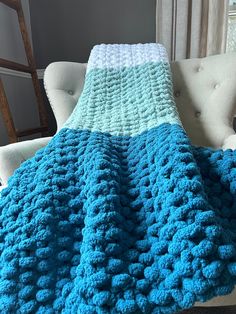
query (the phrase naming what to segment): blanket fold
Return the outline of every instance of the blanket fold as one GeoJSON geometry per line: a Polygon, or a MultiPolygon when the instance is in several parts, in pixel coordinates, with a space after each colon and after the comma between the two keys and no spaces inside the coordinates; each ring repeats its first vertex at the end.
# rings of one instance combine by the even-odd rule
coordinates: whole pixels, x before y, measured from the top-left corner
{"type": "Polygon", "coordinates": [[[196,301],[207,301],[215,296],[229,294],[234,289],[236,274],[236,152],[231,150],[224,151],[192,146],[181,124],[173,98],[170,68],[165,50],[160,44],[139,44],[135,45],[99,45],[94,47],[90,55],[83,92],[74,111],[62,129],[45,148],[36,153],[35,157],[23,163],[10,179],[8,187],[0,193],[0,313],[59,313],[104,314],[109,313],[144,314],[174,313],[179,310],[192,307],[196,301]]]}

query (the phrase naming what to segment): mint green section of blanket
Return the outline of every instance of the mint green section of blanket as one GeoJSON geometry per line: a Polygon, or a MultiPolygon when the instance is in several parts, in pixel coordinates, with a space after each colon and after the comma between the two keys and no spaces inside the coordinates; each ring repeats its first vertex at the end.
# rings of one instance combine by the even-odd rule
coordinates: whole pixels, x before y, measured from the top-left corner
{"type": "Polygon", "coordinates": [[[171,75],[169,63],[161,61],[159,62],[151,62],[140,65],[118,69],[92,69],[87,74],[84,89],[77,105],[71,116],[64,126],[65,127],[75,129],[87,129],[93,131],[99,131],[109,133],[113,135],[125,135],[134,136],[159,125],[163,123],[181,124],[177,113],[175,104],[173,99],[171,75]]]}

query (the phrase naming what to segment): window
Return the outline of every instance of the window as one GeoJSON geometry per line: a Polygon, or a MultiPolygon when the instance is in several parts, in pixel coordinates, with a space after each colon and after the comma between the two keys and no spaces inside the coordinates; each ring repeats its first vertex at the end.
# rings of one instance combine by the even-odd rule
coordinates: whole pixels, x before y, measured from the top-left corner
{"type": "Polygon", "coordinates": [[[226,47],[227,52],[232,52],[232,51],[236,52],[236,0],[229,0],[229,11],[228,26],[227,45],[227,49],[226,47]]]}

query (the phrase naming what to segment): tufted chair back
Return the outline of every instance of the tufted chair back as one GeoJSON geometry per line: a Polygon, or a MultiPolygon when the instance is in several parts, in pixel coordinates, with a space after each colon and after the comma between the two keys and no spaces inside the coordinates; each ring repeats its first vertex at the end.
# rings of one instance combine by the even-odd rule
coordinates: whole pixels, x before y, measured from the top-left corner
{"type": "Polygon", "coordinates": [[[235,132],[233,128],[233,120],[236,113],[236,53],[229,53],[227,54],[217,55],[199,59],[192,59],[175,62],[171,64],[174,88],[174,94],[181,120],[185,129],[193,144],[201,146],[209,146],[215,148],[231,148],[236,149],[236,139],[235,132]]]}
{"type": "Polygon", "coordinates": [[[57,123],[57,127],[58,131],[59,131],[64,123],[68,118],[71,114],[78,100],[83,88],[86,70],[86,64],[77,63],[71,62],[56,62],[50,64],[46,69],[44,75],[44,86],[57,123]]]}
{"type": "MultiPolygon", "coordinates": [[[[205,146],[227,149],[228,148],[236,149],[236,136],[233,127],[233,120],[236,113],[236,53],[230,53],[198,59],[192,59],[174,62],[170,63],[173,77],[173,83],[174,95],[182,123],[189,137],[194,145],[205,146]]],[[[49,65],[45,71],[44,82],[46,91],[57,121],[58,131],[71,113],[77,102],[83,87],[86,68],[86,64],[82,64],[70,62],[57,62],[49,65]]]]}

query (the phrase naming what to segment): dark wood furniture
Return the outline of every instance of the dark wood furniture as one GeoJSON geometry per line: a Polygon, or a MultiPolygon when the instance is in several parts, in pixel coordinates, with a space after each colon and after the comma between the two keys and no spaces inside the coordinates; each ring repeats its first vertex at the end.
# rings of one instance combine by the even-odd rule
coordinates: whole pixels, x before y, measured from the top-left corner
{"type": "Polygon", "coordinates": [[[2,114],[4,123],[5,123],[10,143],[13,143],[18,141],[20,137],[21,137],[38,133],[46,134],[48,129],[48,125],[46,109],[45,109],[38,79],[35,62],[32,49],[27,30],[23,12],[21,2],[20,0],[0,0],[0,2],[7,6],[16,11],[18,17],[19,25],[23,41],[28,64],[26,65],[7,60],[0,58],[0,67],[2,67],[21,72],[25,72],[31,75],[37,102],[39,113],[40,122],[40,126],[36,128],[21,130],[17,130],[14,124],[10,109],[4,89],[3,83],[0,77],[0,110],[2,114]]]}

